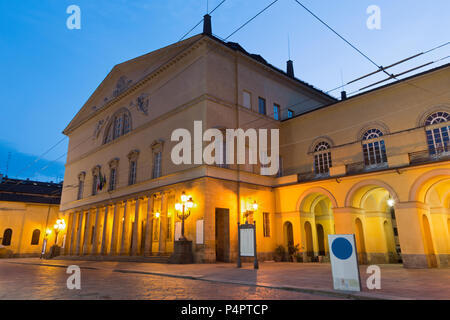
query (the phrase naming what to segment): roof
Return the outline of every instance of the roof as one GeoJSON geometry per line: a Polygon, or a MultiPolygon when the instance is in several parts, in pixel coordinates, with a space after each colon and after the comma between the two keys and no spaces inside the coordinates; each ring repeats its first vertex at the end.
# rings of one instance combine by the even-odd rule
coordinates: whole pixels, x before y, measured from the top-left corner
{"type": "Polygon", "coordinates": [[[443,65],[430,69],[420,73],[415,74],[406,78],[398,80],[388,84],[357,94],[347,98],[343,100],[339,100],[333,103],[328,104],[312,110],[307,111],[303,113],[297,115],[292,118],[282,120],[282,122],[288,121],[319,110],[326,108],[332,107],[340,103],[345,103],[345,102],[377,91],[399,84],[428,74],[443,69],[450,67],[450,63],[448,63],[443,65]]]}
{"type": "Polygon", "coordinates": [[[0,180],[0,201],[22,202],[48,204],[59,204],[60,202],[62,187],[62,183],[45,182],[33,181],[29,180],[11,179],[5,177],[0,180]]]}
{"type": "Polygon", "coordinates": [[[315,94],[323,99],[325,103],[332,103],[339,100],[307,83],[294,77],[289,76],[286,72],[270,64],[260,55],[247,52],[240,44],[233,42],[226,42],[213,35],[203,33],[148,53],[133,59],[117,64],[105,78],[63,131],[64,134],[68,134],[82,123],[103,110],[107,106],[112,104],[124,94],[141,83],[148,76],[164,68],[162,67],[197,44],[197,42],[207,37],[232,50],[239,52],[253,60],[269,68],[284,77],[299,84],[305,89],[315,94]],[[111,92],[106,92],[107,88],[114,87],[114,83],[122,77],[127,78],[126,84],[120,94],[111,96],[111,92]]]}
{"type": "Polygon", "coordinates": [[[215,40],[233,50],[238,51],[242,53],[252,59],[266,66],[280,74],[289,78],[293,80],[302,85],[307,87],[316,93],[322,96],[326,99],[330,100],[330,102],[334,102],[338,101],[337,99],[325,92],[321,90],[306,82],[294,77],[289,76],[285,71],[280,69],[269,63],[259,54],[253,54],[248,52],[238,43],[232,42],[228,42],[224,41],[213,35],[204,34],[214,40],[215,40]]]}

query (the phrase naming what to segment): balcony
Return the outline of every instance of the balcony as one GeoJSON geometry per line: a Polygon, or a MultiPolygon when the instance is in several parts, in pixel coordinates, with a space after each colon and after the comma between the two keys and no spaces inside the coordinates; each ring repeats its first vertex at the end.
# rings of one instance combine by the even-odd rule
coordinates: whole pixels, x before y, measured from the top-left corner
{"type": "Polygon", "coordinates": [[[330,177],[329,172],[325,173],[320,173],[320,174],[313,172],[306,172],[302,173],[299,173],[298,176],[298,182],[303,182],[316,180],[325,179],[329,177],[330,177]]]}
{"type": "Polygon", "coordinates": [[[425,150],[411,153],[407,154],[409,155],[409,160],[411,165],[416,164],[428,163],[430,162],[441,161],[450,160],[450,146],[445,146],[438,150],[437,149],[435,154],[431,154],[429,150],[425,150]]]}
{"type": "Polygon", "coordinates": [[[388,163],[386,162],[371,165],[367,165],[362,161],[363,162],[359,162],[348,164],[346,166],[346,173],[347,175],[351,174],[355,174],[374,171],[382,170],[388,168],[388,163]]]}

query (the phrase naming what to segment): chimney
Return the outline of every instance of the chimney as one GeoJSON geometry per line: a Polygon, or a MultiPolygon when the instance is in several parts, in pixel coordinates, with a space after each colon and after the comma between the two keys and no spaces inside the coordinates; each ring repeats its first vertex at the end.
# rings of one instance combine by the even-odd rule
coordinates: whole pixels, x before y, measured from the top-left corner
{"type": "Polygon", "coordinates": [[[341,100],[346,100],[347,98],[347,96],[346,91],[342,91],[341,94],[341,100]]]}
{"type": "Polygon", "coordinates": [[[207,15],[204,15],[204,21],[203,30],[203,34],[211,36],[212,35],[212,31],[211,16],[209,14],[205,14],[207,15]]]}
{"type": "Polygon", "coordinates": [[[294,78],[294,71],[293,62],[292,60],[288,60],[287,63],[287,75],[290,77],[294,78]]]}

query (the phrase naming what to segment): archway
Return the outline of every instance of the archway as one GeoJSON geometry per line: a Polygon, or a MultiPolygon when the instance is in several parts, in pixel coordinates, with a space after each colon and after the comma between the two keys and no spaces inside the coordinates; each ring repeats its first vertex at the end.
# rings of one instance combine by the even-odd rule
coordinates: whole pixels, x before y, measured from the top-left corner
{"type": "Polygon", "coordinates": [[[301,196],[298,203],[300,214],[301,225],[303,225],[305,235],[302,240],[302,248],[308,257],[327,256],[329,253],[328,243],[327,239],[329,234],[335,234],[333,208],[337,207],[337,203],[333,195],[325,189],[321,188],[312,188],[301,196]]]}
{"type": "Polygon", "coordinates": [[[288,221],[284,223],[284,241],[286,248],[290,248],[288,247],[294,245],[293,231],[293,227],[291,222],[288,221]]]}
{"type": "Polygon", "coordinates": [[[410,200],[421,204],[420,210],[423,215],[421,220],[422,230],[421,238],[422,237],[424,252],[426,256],[426,261],[429,267],[445,267],[450,263],[446,257],[450,249],[450,221],[449,217],[450,207],[450,169],[436,169],[425,173],[416,180],[410,190],[410,200]]]}
{"type": "Polygon", "coordinates": [[[319,254],[320,256],[324,256],[325,254],[325,241],[324,230],[321,224],[317,224],[316,226],[317,232],[318,244],[319,254]]]}
{"type": "Polygon", "coordinates": [[[358,217],[355,221],[355,230],[356,228],[355,237],[356,245],[357,247],[358,259],[361,264],[366,264],[367,262],[366,248],[365,241],[364,229],[361,221],[358,217]]]}
{"type": "Polygon", "coordinates": [[[360,261],[366,263],[401,263],[401,256],[400,245],[397,228],[397,224],[395,212],[395,205],[398,201],[398,197],[392,187],[381,181],[375,180],[361,181],[353,187],[347,195],[346,206],[359,209],[355,219],[355,232],[360,261]]]}

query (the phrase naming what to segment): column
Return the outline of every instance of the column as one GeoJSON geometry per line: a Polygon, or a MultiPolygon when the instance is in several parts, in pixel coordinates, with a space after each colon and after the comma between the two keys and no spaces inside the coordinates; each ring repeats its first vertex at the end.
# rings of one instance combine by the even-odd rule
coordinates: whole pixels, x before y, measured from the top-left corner
{"type": "Polygon", "coordinates": [[[361,209],[350,207],[343,207],[341,208],[334,208],[333,210],[335,229],[335,234],[355,234],[354,223],[355,218],[356,220],[357,215],[362,213],[361,209]]]}
{"type": "Polygon", "coordinates": [[[101,213],[100,211],[100,207],[98,207],[97,206],[95,215],[94,236],[93,241],[92,248],[90,253],[93,255],[97,255],[98,253],[99,233],[100,235],[101,230],[100,217],[101,213]]]}
{"type": "Polygon", "coordinates": [[[429,264],[429,258],[424,244],[422,232],[422,225],[423,215],[427,214],[428,208],[423,203],[417,202],[402,202],[396,204],[395,209],[396,219],[401,250],[403,263],[403,267],[422,268],[428,268],[429,264]]]}
{"type": "Polygon", "coordinates": [[[118,252],[118,246],[117,248],[118,242],[119,224],[121,223],[120,218],[120,212],[119,208],[120,204],[119,203],[115,203],[114,205],[113,222],[111,234],[111,241],[110,246],[109,255],[116,255],[118,252]]]}
{"type": "Polygon", "coordinates": [[[152,254],[152,244],[153,238],[152,240],[153,230],[153,201],[154,197],[155,196],[151,195],[148,197],[147,208],[147,216],[145,232],[146,233],[145,238],[144,256],[151,256],[152,254]]]}
{"type": "Polygon", "coordinates": [[[107,253],[108,248],[108,244],[107,242],[109,238],[108,237],[110,227],[109,226],[109,205],[106,205],[104,209],[103,229],[102,236],[100,252],[101,255],[106,255],[107,253]]]}
{"type": "Polygon", "coordinates": [[[93,213],[90,208],[86,213],[86,221],[84,231],[84,240],[83,251],[82,255],[86,255],[89,254],[89,251],[91,247],[91,243],[92,231],[91,226],[93,218],[93,216],[92,218],[93,213]]]}
{"type": "Polygon", "coordinates": [[[121,240],[120,255],[128,255],[130,252],[130,221],[131,223],[130,214],[130,210],[128,207],[129,203],[126,201],[124,201],[124,208],[122,234],[121,240]]]}
{"type": "Polygon", "coordinates": [[[77,225],[78,219],[78,212],[73,212],[72,227],[71,225],[72,231],[72,236],[70,242],[70,248],[69,255],[74,255],[76,251],[77,230],[78,223],[77,225]]]}
{"type": "Polygon", "coordinates": [[[450,231],[449,229],[450,209],[442,207],[438,207],[430,209],[430,216],[431,220],[430,223],[432,231],[435,248],[436,258],[437,258],[439,267],[448,267],[450,264],[450,231]]]}
{"type": "Polygon", "coordinates": [[[162,193],[161,198],[161,203],[160,224],[159,245],[159,255],[165,254],[166,250],[166,244],[167,238],[166,240],[167,234],[166,236],[167,230],[167,204],[168,196],[166,193],[162,193]]]}
{"type": "Polygon", "coordinates": [[[140,212],[141,210],[141,206],[142,200],[138,197],[135,201],[135,213],[132,236],[133,234],[132,241],[131,252],[131,256],[136,256],[139,254],[140,248],[140,243],[139,239],[141,238],[140,232],[141,234],[141,225],[142,221],[140,212]]]}
{"type": "Polygon", "coordinates": [[[81,253],[81,244],[83,235],[82,231],[83,227],[84,213],[85,212],[81,211],[79,213],[78,221],[77,234],[76,247],[75,251],[75,255],[79,256],[81,253]]]}
{"type": "Polygon", "coordinates": [[[68,215],[67,227],[66,238],[65,246],[64,251],[64,255],[69,255],[70,251],[70,245],[73,231],[72,228],[73,213],[69,212],[68,215]]]}

